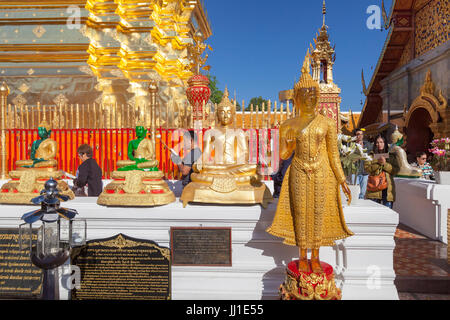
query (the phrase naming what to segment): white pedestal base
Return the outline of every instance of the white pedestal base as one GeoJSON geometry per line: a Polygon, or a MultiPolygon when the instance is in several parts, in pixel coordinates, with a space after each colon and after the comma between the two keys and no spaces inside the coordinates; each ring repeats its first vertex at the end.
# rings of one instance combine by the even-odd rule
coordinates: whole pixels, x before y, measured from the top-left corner
{"type": "Polygon", "coordinates": [[[396,190],[396,202],[394,202],[394,210],[399,213],[399,219],[400,223],[404,224],[416,230],[429,238],[440,241],[447,244],[447,217],[450,206],[450,185],[442,185],[426,180],[395,178],[396,190]]]}
{"type": "MultiPolygon", "coordinates": [[[[179,200],[166,206],[150,208],[110,208],[98,206],[95,198],[78,198],[63,205],[75,209],[80,213],[77,217],[87,219],[88,231],[88,240],[110,237],[122,233],[132,237],[153,240],[161,246],[169,247],[170,240],[169,227],[232,227],[232,267],[172,267],[172,299],[177,300],[245,300],[278,299],[278,288],[284,280],[286,267],[289,262],[298,258],[298,248],[282,245],[282,239],[271,236],[264,231],[272,223],[277,202],[270,204],[266,210],[258,206],[226,206],[188,205],[184,210],[179,200]]],[[[338,241],[336,246],[321,248],[320,258],[334,267],[338,286],[343,290],[343,299],[399,299],[394,283],[395,275],[393,267],[394,234],[398,223],[398,214],[387,208],[367,200],[356,200],[352,206],[344,206],[345,218],[348,226],[356,235],[342,241],[338,241]]],[[[27,206],[0,205],[0,227],[18,227],[22,214],[30,210],[27,206]]],[[[61,290],[60,299],[68,299],[67,291],[61,290]]]]}

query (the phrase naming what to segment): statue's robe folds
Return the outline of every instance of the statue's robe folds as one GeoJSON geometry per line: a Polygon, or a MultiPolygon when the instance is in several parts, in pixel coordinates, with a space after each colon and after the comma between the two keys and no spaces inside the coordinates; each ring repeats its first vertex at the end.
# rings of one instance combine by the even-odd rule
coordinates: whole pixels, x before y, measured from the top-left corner
{"type": "Polygon", "coordinates": [[[118,169],[123,168],[130,166],[137,166],[137,168],[142,169],[157,167],[159,163],[155,158],[155,153],[153,143],[150,139],[143,139],[139,144],[134,153],[134,157],[137,159],[145,159],[146,161],[137,164],[136,161],[130,160],[121,160],[117,161],[117,165],[118,169]]]}
{"type": "MultiPolygon", "coordinates": [[[[35,153],[34,159],[44,159],[40,162],[34,164],[34,168],[49,167],[57,167],[57,162],[54,158],[57,151],[57,141],[47,138],[41,142],[35,153]]],[[[16,167],[32,166],[34,162],[33,158],[26,160],[19,160],[15,162],[16,167]]]]}
{"type": "Polygon", "coordinates": [[[180,198],[184,207],[190,202],[224,204],[261,204],[262,207],[266,208],[268,204],[274,200],[270,192],[265,184],[261,182],[261,177],[258,172],[258,165],[248,163],[248,148],[245,133],[241,130],[224,128],[216,129],[218,128],[206,131],[204,139],[205,143],[202,162],[194,164],[191,176],[192,182],[185,187],[180,198]]]}
{"type": "Polygon", "coordinates": [[[285,244],[297,246],[303,249],[317,249],[323,246],[333,246],[335,240],[342,239],[353,235],[346,225],[341,203],[339,186],[346,180],[340,162],[337,141],[336,124],[331,120],[319,114],[308,126],[297,135],[295,154],[291,165],[287,171],[283,182],[278,205],[273,223],[267,230],[270,234],[283,238],[285,244]]]}
{"type": "Polygon", "coordinates": [[[209,129],[205,135],[205,148],[203,154],[205,158],[200,165],[196,164],[192,167],[194,172],[191,177],[193,182],[206,183],[213,183],[214,178],[222,176],[233,177],[237,184],[247,184],[253,179],[255,182],[261,180],[257,172],[258,168],[256,164],[248,164],[248,148],[245,134],[243,130],[229,129],[220,130],[218,129],[209,129]],[[209,158],[214,150],[214,156],[211,161],[209,158]]]}

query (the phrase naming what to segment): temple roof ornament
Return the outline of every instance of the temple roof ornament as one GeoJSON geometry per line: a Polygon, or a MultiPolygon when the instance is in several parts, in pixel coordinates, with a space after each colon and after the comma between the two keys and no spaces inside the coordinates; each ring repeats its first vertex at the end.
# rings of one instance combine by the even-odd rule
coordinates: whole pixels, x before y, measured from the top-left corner
{"type": "MultiPolygon", "coordinates": [[[[316,37],[314,40],[315,49],[310,43],[311,56],[313,75],[313,79],[317,81],[321,84],[321,87],[327,86],[327,90],[329,91],[329,87],[333,87],[333,78],[332,71],[334,63],[336,58],[335,47],[332,47],[329,40],[329,36],[327,31],[328,27],[325,22],[326,12],[326,4],[324,0],[322,9],[323,19],[323,23],[320,29],[318,35],[316,32],[316,37]]],[[[335,87],[332,91],[338,91],[335,87]]]]}
{"type": "Polygon", "coordinates": [[[434,95],[435,89],[436,87],[432,79],[432,77],[431,70],[427,70],[429,71],[427,72],[423,86],[422,86],[420,91],[422,95],[427,94],[434,95]]]}

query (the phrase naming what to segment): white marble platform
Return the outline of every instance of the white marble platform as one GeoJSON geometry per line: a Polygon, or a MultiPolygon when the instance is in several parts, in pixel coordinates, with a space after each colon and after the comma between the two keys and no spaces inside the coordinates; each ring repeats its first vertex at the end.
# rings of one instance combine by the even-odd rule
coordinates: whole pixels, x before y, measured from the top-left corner
{"type": "Polygon", "coordinates": [[[399,178],[395,178],[396,190],[396,200],[394,204],[394,210],[399,213],[399,219],[400,223],[404,224],[414,229],[432,239],[438,240],[446,244],[448,243],[447,234],[447,223],[448,209],[450,209],[450,185],[441,185],[429,180],[399,178]]]}
{"type": "MultiPolygon", "coordinates": [[[[179,201],[166,206],[151,208],[110,208],[98,206],[95,198],[78,198],[63,205],[75,209],[79,212],[79,217],[87,219],[88,231],[88,240],[110,237],[122,233],[132,237],[153,240],[161,246],[169,247],[170,240],[169,227],[232,227],[232,267],[172,267],[172,298],[176,300],[186,299],[193,300],[243,300],[278,299],[278,286],[284,281],[286,264],[299,257],[297,248],[282,244],[282,240],[268,234],[264,231],[272,222],[277,202],[264,209],[259,206],[221,206],[189,205],[184,209],[179,201]]],[[[338,285],[343,291],[343,299],[398,299],[398,294],[394,283],[395,275],[393,267],[394,234],[398,223],[398,213],[368,200],[356,200],[354,205],[344,208],[345,216],[349,228],[356,234],[352,237],[338,242],[336,247],[321,248],[321,259],[335,267],[338,285]]],[[[0,205],[0,227],[18,227],[20,216],[32,207],[25,206],[0,205]]]]}

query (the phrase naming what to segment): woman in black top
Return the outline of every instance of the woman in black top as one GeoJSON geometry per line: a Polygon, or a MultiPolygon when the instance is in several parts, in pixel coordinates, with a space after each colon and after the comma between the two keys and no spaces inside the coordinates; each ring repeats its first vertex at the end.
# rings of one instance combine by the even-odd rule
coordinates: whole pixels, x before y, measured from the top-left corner
{"type": "Polygon", "coordinates": [[[102,178],[102,171],[96,161],[92,158],[93,154],[92,147],[86,144],[84,144],[78,147],[77,152],[82,162],[77,171],[77,177],[73,181],[75,187],[80,188],[84,188],[87,184],[88,188],[88,197],[96,197],[100,195],[103,189],[102,178]]]}

